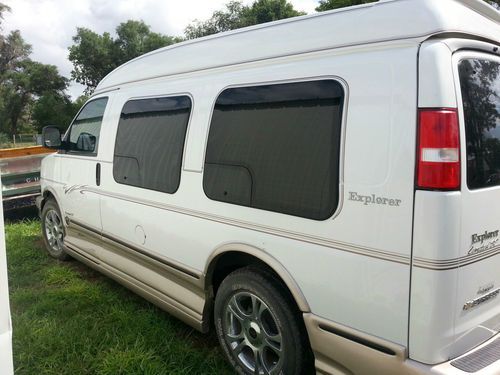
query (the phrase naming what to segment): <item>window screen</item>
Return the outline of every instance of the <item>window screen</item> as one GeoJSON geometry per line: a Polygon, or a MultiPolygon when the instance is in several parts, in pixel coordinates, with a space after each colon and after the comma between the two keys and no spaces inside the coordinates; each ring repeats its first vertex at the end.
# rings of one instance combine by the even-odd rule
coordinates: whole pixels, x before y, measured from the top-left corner
{"type": "Polygon", "coordinates": [[[70,151],[81,153],[87,153],[93,155],[97,154],[97,149],[102,121],[108,98],[100,98],[87,103],[80,112],[72,124],[67,136],[65,140],[70,151]]]}
{"type": "Polygon", "coordinates": [[[469,189],[475,189],[500,185],[500,63],[484,59],[465,59],[459,63],[459,73],[465,121],[467,152],[467,181],[469,189]]]}
{"type": "Polygon", "coordinates": [[[339,167],[339,156],[343,99],[343,88],[338,82],[331,80],[317,81],[233,88],[223,91],[216,101],[207,144],[203,184],[206,195],[215,200],[319,220],[326,219],[332,215],[338,205],[339,167]]]}
{"type": "Polygon", "coordinates": [[[118,183],[170,193],[174,193],[179,187],[184,142],[191,109],[191,99],[186,96],[145,99],[128,101],[123,107],[118,127],[116,140],[113,170],[114,178],[118,183]]]}

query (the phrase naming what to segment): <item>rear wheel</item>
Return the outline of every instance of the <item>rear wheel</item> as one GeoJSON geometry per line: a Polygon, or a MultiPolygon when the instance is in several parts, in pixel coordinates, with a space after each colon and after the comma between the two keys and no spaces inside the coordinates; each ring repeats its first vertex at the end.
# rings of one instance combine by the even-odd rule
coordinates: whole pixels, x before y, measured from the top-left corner
{"type": "Polygon", "coordinates": [[[64,250],[63,244],[65,233],[64,224],[57,204],[53,199],[49,199],[43,207],[41,216],[42,224],[42,232],[46,248],[51,257],[61,260],[66,260],[70,257],[68,255],[64,250]]]}
{"type": "Polygon", "coordinates": [[[243,268],[232,273],[224,279],[217,292],[214,311],[216,330],[221,345],[228,359],[239,374],[284,374],[288,375],[313,373],[311,355],[305,330],[299,311],[283,291],[283,285],[273,274],[252,268],[243,268]]]}

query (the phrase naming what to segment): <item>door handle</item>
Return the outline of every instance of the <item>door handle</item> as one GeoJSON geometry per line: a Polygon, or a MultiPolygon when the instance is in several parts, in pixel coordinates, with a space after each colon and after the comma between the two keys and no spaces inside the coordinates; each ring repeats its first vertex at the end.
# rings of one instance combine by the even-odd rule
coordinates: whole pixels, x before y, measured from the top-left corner
{"type": "Polygon", "coordinates": [[[98,163],[96,165],[96,185],[99,186],[100,186],[101,180],[101,165],[102,164],[98,163]]]}

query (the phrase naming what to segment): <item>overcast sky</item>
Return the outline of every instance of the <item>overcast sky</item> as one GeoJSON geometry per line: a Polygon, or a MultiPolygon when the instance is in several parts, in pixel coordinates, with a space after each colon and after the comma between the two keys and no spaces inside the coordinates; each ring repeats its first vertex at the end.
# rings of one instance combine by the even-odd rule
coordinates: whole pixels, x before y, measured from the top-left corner
{"type": "MultiPolygon", "coordinates": [[[[101,34],[106,31],[112,33],[118,24],[129,19],[142,20],[152,27],[153,31],[171,35],[182,35],[185,27],[195,19],[204,20],[210,17],[214,10],[220,9],[230,0],[0,0],[12,8],[12,12],[6,14],[3,24],[4,32],[19,29],[24,39],[33,46],[32,59],[48,64],[52,64],[58,67],[61,74],[69,78],[73,66],[68,59],[68,48],[72,43],[72,37],[76,32],[76,27],[86,27],[101,34]]],[[[319,0],[292,0],[295,9],[312,13],[319,0]]],[[[82,86],[72,81],[69,91],[74,99],[84,91],[82,86]]],[[[243,0],[245,4],[253,3],[253,0],[243,0]]]]}

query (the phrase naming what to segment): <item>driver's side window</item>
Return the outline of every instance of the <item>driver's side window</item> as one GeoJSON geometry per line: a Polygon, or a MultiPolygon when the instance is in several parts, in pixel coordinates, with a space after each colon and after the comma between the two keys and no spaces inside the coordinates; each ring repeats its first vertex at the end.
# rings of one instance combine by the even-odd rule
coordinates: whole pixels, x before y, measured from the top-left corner
{"type": "Polygon", "coordinates": [[[80,112],[72,124],[70,129],[66,136],[65,140],[67,144],[68,151],[72,152],[83,153],[91,155],[96,155],[103,116],[108,99],[107,97],[103,97],[94,100],[87,103],[80,112]]]}

